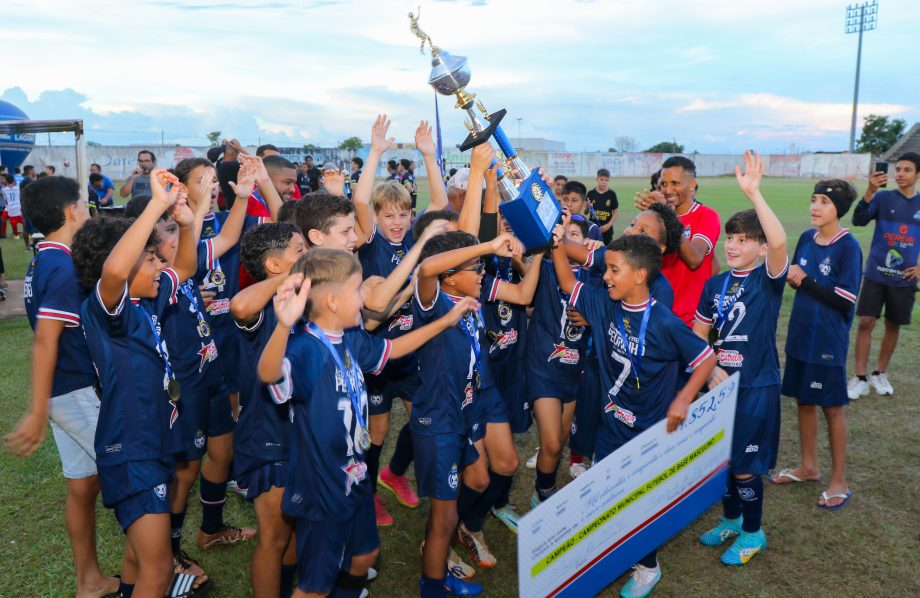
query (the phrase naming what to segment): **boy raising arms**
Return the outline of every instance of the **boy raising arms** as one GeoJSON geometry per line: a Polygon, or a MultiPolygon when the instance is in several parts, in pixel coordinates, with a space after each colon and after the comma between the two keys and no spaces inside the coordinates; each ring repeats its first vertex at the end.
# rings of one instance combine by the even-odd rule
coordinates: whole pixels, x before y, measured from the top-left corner
{"type": "Polygon", "coordinates": [[[272,385],[270,391],[276,403],[292,401],[293,425],[287,486],[284,495],[284,512],[296,519],[299,580],[295,597],[324,596],[335,590],[336,596],[359,597],[367,578],[367,572],[379,551],[372,493],[367,478],[365,455],[370,447],[370,435],[367,429],[368,406],[362,371],[380,372],[389,358],[407,354],[457,322],[463,314],[476,307],[475,301],[465,300],[436,322],[393,340],[374,337],[361,330],[362,280],[360,264],[354,256],[340,250],[312,249],[293,268],[294,274],[279,288],[274,300],[277,324],[258,362],[259,379],[272,385]],[[292,337],[291,331],[305,316],[308,321],[303,333],[292,337]]]}
{"type": "Polygon", "coordinates": [[[99,398],[94,387],[97,381],[80,324],[80,308],[85,292],[79,285],[71,256],[73,237],[90,217],[86,201],[80,199],[79,185],[71,179],[53,176],[31,183],[23,193],[22,206],[25,214],[45,239],[37,244],[37,253],[31,262],[25,279],[24,294],[27,315],[35,333],[33,348],[31,380],[32,407],[6,441],[7,451],[24,458],[41,446],[49,419],[58,450],[67,487],[65,519],[76,568],[78,598],[98,596],[117,591],[118,579],[103,576],[98,565],[95,539],[96,503],[99,487],[94,446],[94,438],[99,412],[99,398]]]}
{"type": "Polygon", "coordinates": [[[741,375],[734,427],[728,492],[723,497],[723,517],[717,526],[700,536],[700,543],[709,546],[718,546],[737,536],[736,540],[720,557],[724,565],[743,565],[767,547],[766,538],[761,528],[764,495],[762,476],[775,467],[780,433],[780,374],[775,335],[788,266],[785,231],[759,190],[764,167],[758,154],[748,152],[744,154],[745,172],[736,166],[738,185],[755,208],[735,213],[726,223],[725,261],[731,269],[713,277],[706,283],[697,309],[694,331],[700,338],[713,342],[718,364],[708,382],[711,389],[739,370],[741,375]]]}
{"type": "MultiPolygon", "coordinates": [[[[677,318],[673,312],[649,296],[648,281],[656,276],[661,266],[661,251],[657,243],[646,235],[623,236],[611,243],[604,257],[607,269],[604,275],[607,291],[576,281],[561,243],[564,229],[557,225],[554,235],[556,243],[553,258],[560,289],[570,295],[569,304],[580,312],[588,323],[597,352],[602,387],[608,389],[596,440],[595,459],[599,461],[657,422],[666,418],[668,431],[672,432],[685,420],[689,406],[711,373],[715,363],[712,349],[677,318]],[[678,375],[688,365],[694,370],[685,386],[678,391],[678,375]]],[[[619,595],[625,598],[637,598],[649,595],[662,576],[655,550],[642,559],[619,595]]]]}

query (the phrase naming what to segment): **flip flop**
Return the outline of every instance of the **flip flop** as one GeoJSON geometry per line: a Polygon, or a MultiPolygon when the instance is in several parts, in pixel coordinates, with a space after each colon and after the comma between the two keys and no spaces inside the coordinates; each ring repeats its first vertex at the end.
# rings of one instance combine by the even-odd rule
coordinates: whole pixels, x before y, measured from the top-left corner
{"type": "Polygon", "coordinates": [[[840,498],[844,501],[834,506],[830,506],[826,504],[823,505],[819,503],[815,506],[819,509],[832,511],[839,510],[845,507],[852,496],[852,492],[848,491],[845,493],[841,493],[830,495],[828,495],[826,489],[821,495],[826,502],[833,498],[840,498]]]}
{"type": "Polygon", "coordinates": [[[784,485],[792,483],[797,483],[808,482],[817,483],[821,481],[821,477],[814,479],[804,479],[792,473],[793,469],[782,469],[780,472],[770,476],[769,481],[775,485],[784,485]],[[782,477],[788,478],[792,482],[778,482],[777,480],[782,477]]]}

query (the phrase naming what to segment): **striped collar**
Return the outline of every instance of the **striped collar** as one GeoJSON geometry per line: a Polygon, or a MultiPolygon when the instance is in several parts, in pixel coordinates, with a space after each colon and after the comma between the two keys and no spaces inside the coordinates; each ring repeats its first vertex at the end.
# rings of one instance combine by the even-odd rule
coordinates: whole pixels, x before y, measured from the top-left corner
{"type": "Polygon", "coordinates": [[[460,301],[464,297],[456,296],[452,295],[442,291],[443,293],[451,302],[456,304],[456,303],[460,301]]]}
{"type": "MultiPolygon", "coordinates": [[[[844,228],[839,232],[828,242],[826,246],[832,245],[849,233],[849,229],[844,228]]],[[[813,236],[813,240],[817,240],[820,230],[817,228],[813,236]]]]}
{"type": "Polygon", "coordinates": [[[42,241],[35,244],[39,252],[47,250],[54,249],[62,251],[69,255],[71,254],[71,249],[66,245],[62,243],[51,241],[42,241]]]}
{"type": "Polygon", "coordinates": [[[746,277],[760,266],[754,266],[756,267],[744,270],[737,270],[733,268],[731,270],[731,276],[742,278],[746,277]]]}
{"type": "MultiPolygon", "coordinates": [[[[340,344],[343,342],[344,332],[330,332],[316,326],[317,329],[333,344],[340,344]]],[[[316,330],[311,327],[311,323],[307,322],[303,327],[305,331],[318,337],[316,330]]]]}
{"type": "Polygon", "coordinates": [[[651,298],[650,299],[640,304],[631,304],[621,300],[621,306],[625,311],[634,312],[642,312],[648,307],[649,307],[657,302],[651,298]]]}

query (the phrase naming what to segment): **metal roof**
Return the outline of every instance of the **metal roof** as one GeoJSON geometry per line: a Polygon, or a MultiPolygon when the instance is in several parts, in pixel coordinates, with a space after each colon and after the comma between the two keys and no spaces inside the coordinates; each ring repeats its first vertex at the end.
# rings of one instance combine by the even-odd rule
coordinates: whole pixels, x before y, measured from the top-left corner
{"type": "Polygon", "coordinates": [[[0,134],[16,134],[39,133],[64,132],[71,132],[83,135],[83,123],[82,119],[67,119],[65,120],[18,120],[0,121],[0,134]]]}

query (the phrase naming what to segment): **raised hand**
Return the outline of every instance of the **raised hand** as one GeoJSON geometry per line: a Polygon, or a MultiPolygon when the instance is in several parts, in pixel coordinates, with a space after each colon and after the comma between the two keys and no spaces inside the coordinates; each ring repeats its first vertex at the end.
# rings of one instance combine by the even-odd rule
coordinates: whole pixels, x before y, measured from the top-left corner
{"type": "Polygon", "coordinates": [[[227,181],[238,199],[245,201],[251,196],[255,187],[258,171],[258,163],[262,163],[259,158],[253,159],[248,156],[240,155],[240,168],[238,173],[236,182],[232,181],[227,181]]]}
{"type": "Polygon", "coordinates": [[[509,233],[502,233],[489,243],[490,253],[505,257],[518,256],[523,254],[523,244],[509,233]]]}
{"type": "Polygon", "coordinates": [[[643,190],[643,191],[636,192],[634,206],[641,211],[647,210],[652,203],[666,203],[664,196],[660,191],[654,190],[656,191],[643,190]]]}
{"type": "Polygon", "coordinates": [[[305,278],[302,273],[296,273],[289,276],[278,289],[273,299],[274,310],[279,323],[284,327],[291,328],[303,317],[311,285],[311,281],[305,278]]]}
{"type": "Polygon", "coordinates": [[[417,241],[417,243],[421,243],[423,244],[435,236],[449,231],[452,224],[448,221],[442,220],[435,221],[427,227],[417,241]]]}
{"type": "Polygon", "coordinates": [[[462,297],[444,317],[449,325],[453,326],[460,322],[464,315],[480,308],[480,302],[474,298],[470,297],[462,297]]]}
{"type": "Polygon", "coordinates": [[[331,169],[323,171],[321,179],[322,184],[326,192],[330,194],[345,197],[345,175],[344,171],[331,169]]]}
{"type": "Polygon", "coordinates": [[[735,174],[739,187],[746,196],[750,197],[758,191],[763,174],[763,163],[758,153],[749,151],[744,153],[744,173],[739,165],[735,165],[735,174]]]}
{"type": "Polygon", "coordinates": [[[393,137],[387,137],[387,133],[391,123],[385,114],[377,115],[377,117],[371,131],[371,150],[381,153],[381,154],[391,147],[395,140],[393,137]]]}
{"type": "Polygon", "coordinates": [[[434,156],[436,149],[435,143],[432,136],[432,128],[427,121],[422,120],[416,130],[415,135],[415,144],[417,149],[425,156],[434,156]]]}
{"type": "Polygon", "coordinates": [[[555,224],[552,233],[552,242],[554,249],[565,237],[565,229],[562,224],[555,224]]]}
{"type": "Polygon", "coordinates": [[[542,167],[538,167],[537,170],[539,173],[541,178],[548,187],[553,188],[553,182],[552,178],[542,167]]]}
{"type": "Polygon", "coordinates": [[[260,183],[265,184],[271,184],[269,175],[261,157],[242,154],[240,154],[239,161],[241,165],[241,170],[245,165],[249,165],[252,168],[255,175],[255,180],[260,183]]]}
{"type": "MultiPolygon", "coordinates": [[[[174,221],[182,227],[191,225],[194,221],[194,214],[188,203],[188,192],[184,185],[179,184],[174,186],[174,189],[178,189],[178,194],[176,202],[173,207],[171,214],[174,221]]],[[[201,205],[206,205],[203,201],[201,205]]]]}
{"type": "Polygon", "coordinates": [[[887,184],[888,178],[888,174],[881,171],[876,171],[871,174],[869,178],[869,182],[866,195],[871,196],[875,194],[880,187],[887,184]]]}
{"type": "Polygon", "coordinates": [[[491,166],[485,171],[484,176],[485,180],[487,189],[494,189],[497,185],[497,178],[498,162],[491,166]]]}
{"type": "Polygon", "coordinates": [[[150,173],[151,197],[151,201],[157,202],[160,205],[164,212],[176,204],[178,198],[181,185],[177,177],[165,169],[155,169],[150,173]]]}
{"type": "Polygon", "coordinates": [[[561,224],[563,228],[563,231],[567,230],[569,225],[571,224],[572,216],[571,211],[567,208],[563,208],[561,218],[561,224]]]}
{"type": "Polygon", "coordinates": [[[495,150],[490,143],[483,143],[473,148],[471,158],[470,167],[471,171],[486,172],[495,156],[495,150]]]}
{"type": "Polygon", "coordinates": [[[595,239],[587,238],[583,242],[583,246],[587,248],[588,250],[593,252],[600,248],[606,246],[603,242],[595,239]]]}

